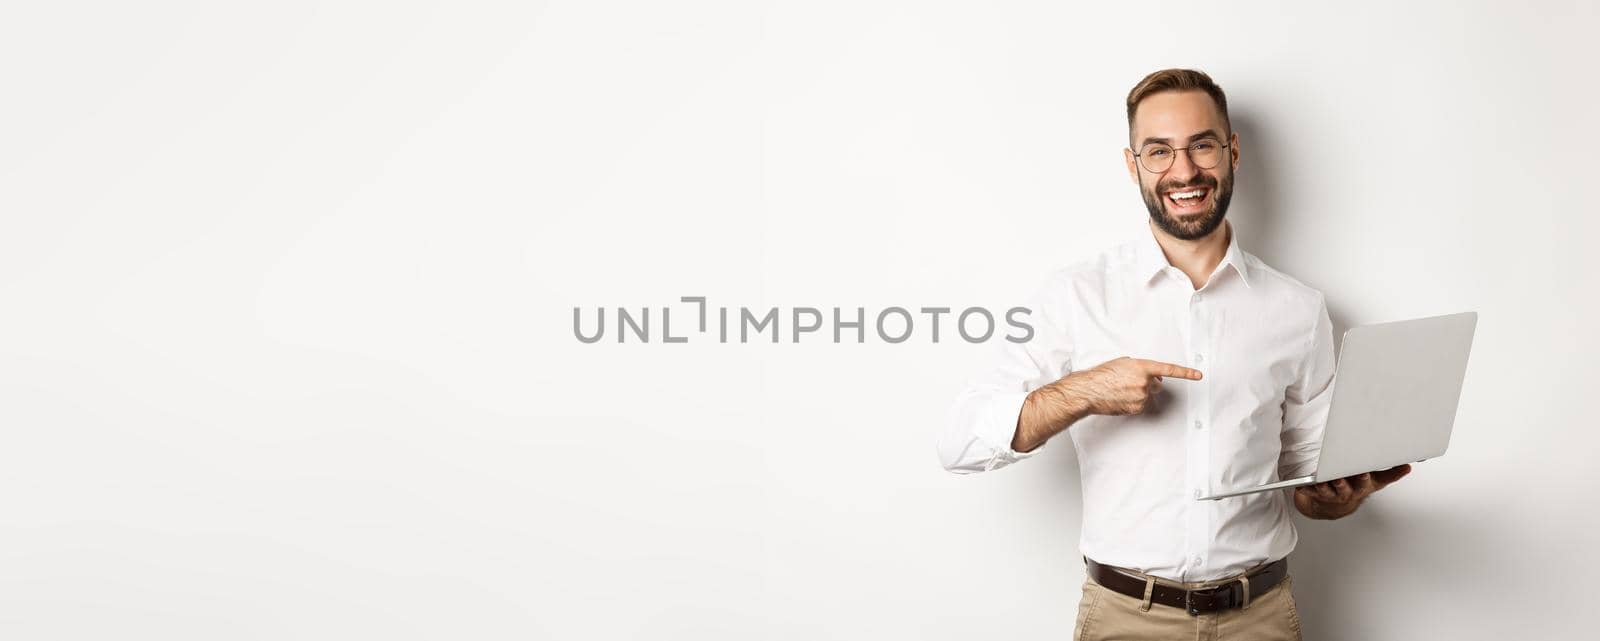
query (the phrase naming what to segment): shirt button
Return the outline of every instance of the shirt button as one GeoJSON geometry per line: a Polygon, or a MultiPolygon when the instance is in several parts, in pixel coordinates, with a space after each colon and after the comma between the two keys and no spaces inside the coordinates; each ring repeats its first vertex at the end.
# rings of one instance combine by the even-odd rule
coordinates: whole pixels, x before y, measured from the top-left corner
{"type": "Polygon", "coordinates": [[[1203,362],[1203,354],[1197,353],[1194,358],[1195,362],[1198,363],[1203,362]]]}
{"type": "Polygon", "coordinates": [[[1198,430],[1203,428],[1202,427],[1202,423],[1200,420],[1196,420],[1195,422],[1194,420],[1194,429],[1198,430]]]}
{"type": "Polygon", "coordinates": [[[1197,499],[1201,497],[1202,493],[1201,489],[1197,488],[1193,490],[1194,494],[1194,495],[1197,499]]]}
{"type": "Polygon", "coordinates": [[[1199,302],[1201,299],[1201,295],[1198,293],[1196,293],[1191,296],[1191,301],[1194,302],[1199,302]]]}
{"type": "Polygon", "coordinates": [[[1201,565],[1204,559],[1200,556],[1195,556],[1193,560],[1195,566],[1196,565],[1201,565]]]}

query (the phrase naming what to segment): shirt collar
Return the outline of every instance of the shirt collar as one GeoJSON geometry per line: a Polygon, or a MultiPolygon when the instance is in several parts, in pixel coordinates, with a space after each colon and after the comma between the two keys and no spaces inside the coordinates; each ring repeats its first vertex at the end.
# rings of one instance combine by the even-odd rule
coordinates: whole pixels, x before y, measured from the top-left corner
{"type": "MultiPolygon", "coordinates": [[[[1158,274],[1171,266],[1155,237],[1155,233],[1147,219],[1141,226],[1135,264],[1137,273],[1146,284],[1158,274]]],[[[1231,266],[1246,286],[1250,286],[1249,267],[1239,246],[1236,230],[1232,229],[1231,220],[1223,223],[1228,226],[1229,242],[1225,254],[1213,275],[1220,273],[1224,266],[1231,266]]]]}

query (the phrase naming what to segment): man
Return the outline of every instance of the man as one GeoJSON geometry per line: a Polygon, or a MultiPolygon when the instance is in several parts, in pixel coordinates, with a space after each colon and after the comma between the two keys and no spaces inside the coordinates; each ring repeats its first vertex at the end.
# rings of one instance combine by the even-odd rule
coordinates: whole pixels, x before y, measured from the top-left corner
{"type": "Polygon", "coordinates": [[[1134,240],[1053,274],[1034,301],[1037,335],[1026,344],[1003,343],[996,363],[962,390],[938,445],[944,468],[960,474],[993,470],[1030,457],[1052,436],[1067,431],[1079,452],[1083,497],[1082,550],[1088,570],[1077,620],[1077,638],[1299,639],[1301,635],[1285,559],[1298,542],[1290,507],[1315,520],[1349,516],[1372,493],[1410,473],[1407,465],[1310,486],[1209,501],[1195,500],[1204,493],[1262,484],[1313,473],[1334,382],[1332,330],[1323,295],[1241,250],[1226,217],[1241,152],[1222,89],[1201,71],[1170,68],[1147,75],[1126,97],[1130,144],[1124,151],[1126,166],[1149,211],[1134,240]]]}

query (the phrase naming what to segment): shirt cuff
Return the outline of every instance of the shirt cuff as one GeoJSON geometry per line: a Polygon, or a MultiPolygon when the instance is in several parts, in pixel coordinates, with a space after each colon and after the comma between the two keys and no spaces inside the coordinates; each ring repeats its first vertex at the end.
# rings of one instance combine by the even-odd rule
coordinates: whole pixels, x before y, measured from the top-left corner
{"type": "Polygon", "coordinates": [[[986,471],[1034,456],[1042,449],[1043,445],[1028,452],[1019,452],[1010,447],[1015,436],[1022,407],[1028,395],[1027,393],[1002,393],[992,396],[990,407],[978,434],[979,439],[995,453],[985,467],[986,471]]]}

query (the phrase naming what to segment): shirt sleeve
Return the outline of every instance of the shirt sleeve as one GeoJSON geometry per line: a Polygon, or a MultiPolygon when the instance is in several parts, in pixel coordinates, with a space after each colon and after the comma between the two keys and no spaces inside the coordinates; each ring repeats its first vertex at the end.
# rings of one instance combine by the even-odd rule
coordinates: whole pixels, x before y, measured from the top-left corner
{"type": "Polygon", "coordinates": [[[1286,389],[1283,411],[1282,449],[1279,461],[1280,480],[1311,475],[1315,470],[1335,383],[1335,355],[1332,326],[1324,297],[1319,297],[1317,314],[1311,334],[1308,338],[1309,348],[1301,363],[1296,380],[1286,389]]]}
{"type": "Polygon", "coordinates": [[[1010,335],[1029,339],[1017,343],[1003,336],[993,347],[983,368],[967,381],[950,410],[949,419],[938,435],[937,450],[943,467],[952,473],[965,474],[994,470],[1036,455],[1044,446],[1025,453],[1016,451],[1011,447],[1022,405],[1029,393],[1071,372],[1072,341],[1070,336],[1068,279],[1058,272],[1030,300],[1027,315],[1019,314],[1014,319],[1032,328],[1031,336],[1006,324],[1010,335]]]}

